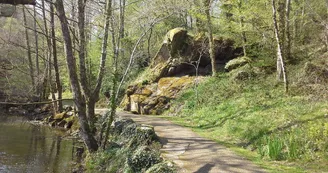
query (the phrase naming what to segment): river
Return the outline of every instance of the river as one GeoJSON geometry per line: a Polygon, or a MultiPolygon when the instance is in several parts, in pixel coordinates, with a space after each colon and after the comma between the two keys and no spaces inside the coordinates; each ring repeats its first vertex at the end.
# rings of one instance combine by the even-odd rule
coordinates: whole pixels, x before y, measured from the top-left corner
{"type": "Polygon", "coordinates": [[[8,117],[0,116],[0,173],[63,173],[72,172],[73,167],[75,139],[64,139],[65,131],[44,126],[36,125],[26,122],[23,118],[10,116],[8,117]]]}

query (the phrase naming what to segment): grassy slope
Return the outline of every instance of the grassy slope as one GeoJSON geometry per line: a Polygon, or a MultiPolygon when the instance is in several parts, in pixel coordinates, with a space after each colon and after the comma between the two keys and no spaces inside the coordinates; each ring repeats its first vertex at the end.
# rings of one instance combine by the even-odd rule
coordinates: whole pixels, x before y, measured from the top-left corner
{"type": "Polygon", "coordinates": [[[274,74],[260,77],[237,83],[229,79],[229,74],[221,74],[217,77],[213,78],[209,78],[198,87],[198,99],[196,97],[194,88],[186,91],[173,103],[171,110],[167,112],[167,118],[184,126],[189,127],[203,136],[224,144],[252,160],[274,172],[321,172],[328,169],[328,143],[328,101],[310,92],[306,94],[295,83],[299,82],[296,76],[301,73],[301,69],[305,64],[301,64],[290,69],[291,76],[293,76],[291,91],[287,96],[282,86],[276,82],[274,74]]]}

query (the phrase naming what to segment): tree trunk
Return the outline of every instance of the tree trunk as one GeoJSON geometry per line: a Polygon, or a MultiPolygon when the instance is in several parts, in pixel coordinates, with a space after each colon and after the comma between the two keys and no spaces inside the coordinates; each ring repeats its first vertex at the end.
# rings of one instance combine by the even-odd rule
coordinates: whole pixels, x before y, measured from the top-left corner
{"type": "Polygon", "coordinates": [[[290,12],[291,4],[291,0],[286,0],[286,20],[285,18],[286,22],[286,49],[285,48],[286,52],[286,59],[289,60],[290,60],[291,56],[291,42],[290,25],[290,12]]]}
{"type": "MultiPolygon", "coordinates": [[[[46,38],[47,46],[48,54],[47,52],[48,62],[48,81],[50,89],[50,92],[52,100],[56,100],[56,98],[52,81],[52,48],[51,41],[48,29],[48,27],[45,10],[45,0],[42,0],[42,10],[44,25],[44,30],[46,38]]],[[[53,105],[55,112],[58,112],[58,109],[57,102],[53,102],[53,105]]]]}
{"type": "Polygon", "coordinates": [[[100,62],[100,68],[97,76],[97,82],[94,90],[93,91],[93,96],[95,101],[98,101],[99,97],[99,95],[103,79],[105,71],[105,67],[107,58],[107,49],[108,45],[109,31],[111,16],[111,2],[112,4],[111,0],[108,0],[106,4],[107,4],[108,7],[106,7],[106,13],[104,29],[104,37],[102,41],[102,46],[100,62]]]}
{"type": "MultiPolygon", "coordinates": [[[[244,57],[245,56],[247,56],[247,52],[246,47],[247,41],[246,32],[244,30],[244,17],[242,16],[240,16],[240,20],[239,22],[241,30],[241,35],[243,46],[242,44],[243,50],[244,57]]],[[[242,12],[242,8],[241,10],[243,3],[242,5],[242,0],[239,0],[238,7],[240,15],[242,12]]]]}
{"type": "MultiPolygon", "coordinates": [[[[85,54],[86,50],[86,46],[85,27],[85,5],[86,0],[78,0],[78,19],[79,39],[79,74],[82,92],[86,100],[90,95],[90,90],[88,86],[88,81],[86,73],[86,58],[85,54]]],[[[93,117],[88,117],[88,119],[93,119],[93,117]]]]}
{"type": "Polygon", "coordinates": [[[277,64],[278,80],[280,80],[280,75],[284,76],[283,77],[283,79],[285,86],[285,91],[287,94],[288,90],[288,83],[287,76],[284,63],[282,48],[281,41],[279,37],[279,29],[278,27],[276,13],[275,0],[272,0],[273,18],[274,29],[276,41],[277,43],[277,64]]]}
{"type": "Polygon", "coordinates": [[[115,97],[118,98],[119,92],[122,86],[129,71],[132,65],[134,60],[134,56],[137,49],[137,48],[142,40],[146,35],[149,32],[147,31],[151,31],[152,33],[153,25],[156,23],[152,23],[154,24],[151,24],[149,29],[144,32],[139,38],[134,46],[134,47],[131,53],[129,60],[129,62],[122,77],[121,76],[121,80],[118,86],[117,91],[115,97]]]}
{"type": "Polygon", "coordinates": [[[36,71],[37,76],[36,85],[36,94],[38,95],[39,99],[41,99],[40,88],[41,88],[40,85],[41,87],[40,80],[40,76],[39,59],[39,47],[38,40],[37,23],[37,19],[36,8],[34,5],[33,9],[34,21],[34,28],[35,44],[35,55],[36,71]]]}
{"type": "Polygon", "coordinates": [[[79,113],[78,113],[80,125],[81,125],[81,130],[80,132],[83,139],[89,151],[90,152],[94,152],[98,150],[98,146],[97,142],[92,134],[86,115],[86,104],[81,92],[80,86],[78,80],[76,64],[75,58],[73,54],[72,43],[67,20],[62,0],[57,0],[56,3],[56,7],[59,19],[60,19],[63,36],[65,45],[66,61],[68,69],[70,82],[71,82],[71,86],[74,97],[74,101],[79,113]]]}
{"type": "Polygon", "coordinates": [[[53,63],[55,72],[56,90],[57,88],[58,98],[58,112],[62,112],[63,110],[63,105],[61,100],[62,98],[62,85],[61,85],[59,69],[58,65],[57,48],[56,40],[55,27],[54,9],[54,5],[52,4],[50,4],[50,8],[51,24],[51,31],[52,45],[53,59],[53,63]]]}
{"type": "Polygon", "coordinates": [[[214,42],[213,37],[212,28],[210,12],[211,4],[211,0],[204,0],[204,4],[206,19],[207,32],[208,36],[209,44],[209,51],[212,67],[212,76],[216,76],[217,71],[216,70],[216,66],[214,42]]]}
{"type": "MultiPolygon", "coordinates": [[[[286,23],[286,0],[278,0],[278,9],[275,10],[278,12],[279,19],[277,21],[278,31],[278,35],[280,43],[282,54],[283,57],[286,57],[286,23]]],[[[277,17],[277,14],[276,15],[277,17]]]]}
{"type": "MultiPolygon", "coordinates": [[[[328,50],[328,20],[324,21],[327,23],[324,24],[325,28],[325,33],[324,31],[325,35],[326,49],[327,52],[328,50]]],[[[328,0],[326,0],[327,15],[328,17],[328,0]]]]}
{"type": "MultiPolygon", "coordinates": [[[[114,54],[113,57],[113,72],[114,74],[112,82],[113,85],[112,86],[110,108],[110,112],[105,133],[104,140],[102,144],[102,146],[103,150],[106,146],[109,134],[110,128],[111,125],[114,120],[116,112],[117,105],[116,100],[117,100],[116,95],[118,80],[118,73],[117,69],[118,65],[118,60],[119,52],[118,52],[120,43],[119,45],[120,40],[119,40],[116,42],[115,32],[113,31],[111,32],[112,40],[112,46],[114,54]]],[[[106,3],[106,15],[107,13],[106,20],[106,25],[108,20],[109,21],[111,22],[107,24],[110,24],[112,28],[114,26],[112,10],[112,0],[107,0],[106,3]]]]}
{"type": "Polygon", "coordinates": [[[35,89],[34,72],[33,63],[32,61],[31,50],[29,38],[29,33],[27,27],[27,20],[26,16],[25,7],[23,9],[23,14],[25,29],[25,36],[26,40],[27,52],[29,67],[31,81],[33,89],[33,90],[35,89]]]}
{"type": "Polygon", "coordinates": [[[153,29],[151,27],[147,42],[147,54],[148,52],[147,61],[147,66],[150,64],[151,60],[151,54],[150,50],[151,44],[151,38],[153,33],[153,29]]]}

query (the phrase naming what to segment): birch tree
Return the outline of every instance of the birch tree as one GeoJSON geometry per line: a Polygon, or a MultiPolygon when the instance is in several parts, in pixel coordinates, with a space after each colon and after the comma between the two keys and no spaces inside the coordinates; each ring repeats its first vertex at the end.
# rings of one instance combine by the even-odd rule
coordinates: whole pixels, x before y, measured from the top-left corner
{"type": "MultiPolygon", "coordinates": [[[[283,27],[278,28],[277,13],[276,4],[275,0],[272,0],[273,21],[274,30],[276,42],[277,44],[277,76],[278,80],[281,80],[282,77],[284,82],[285,87],[285,91],[287,94],[288,90],[288,83],[286,71],[284,62],[283,43],[284,35],[280,33],[284,33],[283,27]]],[[[284,22],[280,21],[280,23],[284,25],[284,22]]],[[[279,18],[284,18],[282,17],[281,17],[279,18]]],[[[282,8],[281,6],[280,8],[282,8]]]]}

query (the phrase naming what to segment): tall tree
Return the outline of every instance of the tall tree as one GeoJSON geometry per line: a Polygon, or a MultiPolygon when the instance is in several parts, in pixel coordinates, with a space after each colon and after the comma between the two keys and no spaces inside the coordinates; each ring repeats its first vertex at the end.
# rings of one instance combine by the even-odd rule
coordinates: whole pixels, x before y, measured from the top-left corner
{"type": "Polygon", "coordinates": [[[62,112],[63,108],[63,105],[61,100],[62,98],[62,87],[60,78],[60,74],[59,70],[57,52],[57,45],[55,27],[55,19],[54,4],[51,3],[50,6],[50,15],[51,19],[50,22],[51,30],[52,46],[53,60],[53,64],[55,72],[56,90],[57,88],[58,98],[58,112],[62,112]]]}
{"type": "Polygon", "coordinates": [[[286,13],[285,19],[286,17],[285,21],[286,21],[285,27],[286,26],[285,30],[286,34],[286,59],[288,59],[288,61],[291,57],[291,41],[290,24],[290,16],[291,4],[291,0],[286,0],[286,9],[285,7],[286,12],[285,15],[286,13]]]}
{"type": "Polygon", "coordinates": [[[59,19],[61,24],[62,32],[64,39],[65,47],[66,61],[68,69],[70,82],[75,104],[78,110],[78,114],[80,126],[81,126],[80,133],[86,146],[89,151],[90,152],[94,152],[98,150],[98,144],[95,138],[94,137],[89,125],[86,113],[86,102],[84,97],[83,97],[78,77],[77,73],[76,62],[73,52],[73,49],[71,36],[69,31],[68,22],[65,12],[64,6],[62,0],[57,0],[56,3],[56,7],[59,19]]]}
{"type": "Polygon", "coordinates": [[[39,58],[39,47],[38,40],[37,23],[37,17],[36,8],[34,5],[33,9],[34,21],[34,28],[35,44],[35,56],[36,72],[37,77],[36,84],[36,93],[40,98],[38,99],[41,99],[40,88],[40,81],[39,79],[40,75],[39,58]]]}
{"type": "Polygon", "coordinates": [[[282,80],[281,79],[282,76],[285,86],[285,90],[287,94],[288,90],[288,81],[285,67],[284,63],[284,59],[283,46],[282,44],[285,43],[280,39],[285,38],[282,36],[278,34],[284,32],[284,31],[279,30],[284,28],[278,28],[277,13],[276,4],[275,0],[272,0],[273,19],[273,23],[275,36],[277,44],[277,74],[278,80],[282,80]]]}
{"type": "Polygon", "coordinates": [[[25,6],[23,9],[23,14],[25,29],[25,35],[26,41],[27,53],[28,61],[30,72],[30,76],[33,89],[33,90],[35,89],[34,72],[34,68],[32,58],[30,42],[28,28],[27,23],[27,19],[25,10],[25,6]]]}
{"type": "MultiPolygon", "coordinates": [[[[112,88],[111,95],[112,96],[110,100],[110,110],[108,119],[106,124],[106,128],[104,140],[102,143],[102,148],[105,148],[108,138],[111,125],[114,120],[116,112],[117,102],[116,94],[118,81],[118,76],[117,69],[119,52],[119,44],[120,40],[116,40],[116,34],[113,29],[114,29],[114,23],[112,9],[112,0],[106,0],[106,12],[105,29],[109,29],[110,26],[112,28],[111,32],[112,40],[113,62],[112,68],[113,68],[112,88]]],[[[107,37],[109,36],[107,31],[107,34],[105,33],[107,37]]],[[[121,37],[119,33],[119,38],[121,37]]],[[[103,47],[104,45],[105,41],[104,43],[103,41],[103,47]]]]}
{"type": "MultiPolygon", "coordinates": [[[[53,86],[52,73],[52,69],[53,63],[52,58],[53,54],[52,49],[51,38],[49,34],[47,19],[46,17],[45,0],[42,0],[42,12],[44,24],[44,30],[46,39],[47,47],[47,53],[48,69],[48,81],[51,97],[53,101],[56,100],[55,91],[53,90],[55,90],[53,86]]],[[[53,102],[53,106],[55,110],[55,112],[58,111],[57,102],[53,102]]]]}
{"type": "Polygon", "coordinates": [[[210,12],[211,6],[211,0],[203,0],[204,8],[205,8],[206,22],[207,32],[209,44],[209,51],[212,67],[212,76],[216,76],[217,71],[216,70],[215,50],[215,48],[213,36],[213,32],[211,18],[210,12]]]}
{"type": "Polygon", "coordinates": [[[247,52],[246,50],[247,40],[246,33],[244,27],[245,27],[244,16],[242,15],[242,11],[243,11],[242,7],[244,4],[243,5],[243,0],[239,0],[238,4],[239,16],[240,14],[239,18],[239,22],[241,31],[240,34],[242,39],[242,43],[243,51],[244,56],[247,56],[247,52]]]}

